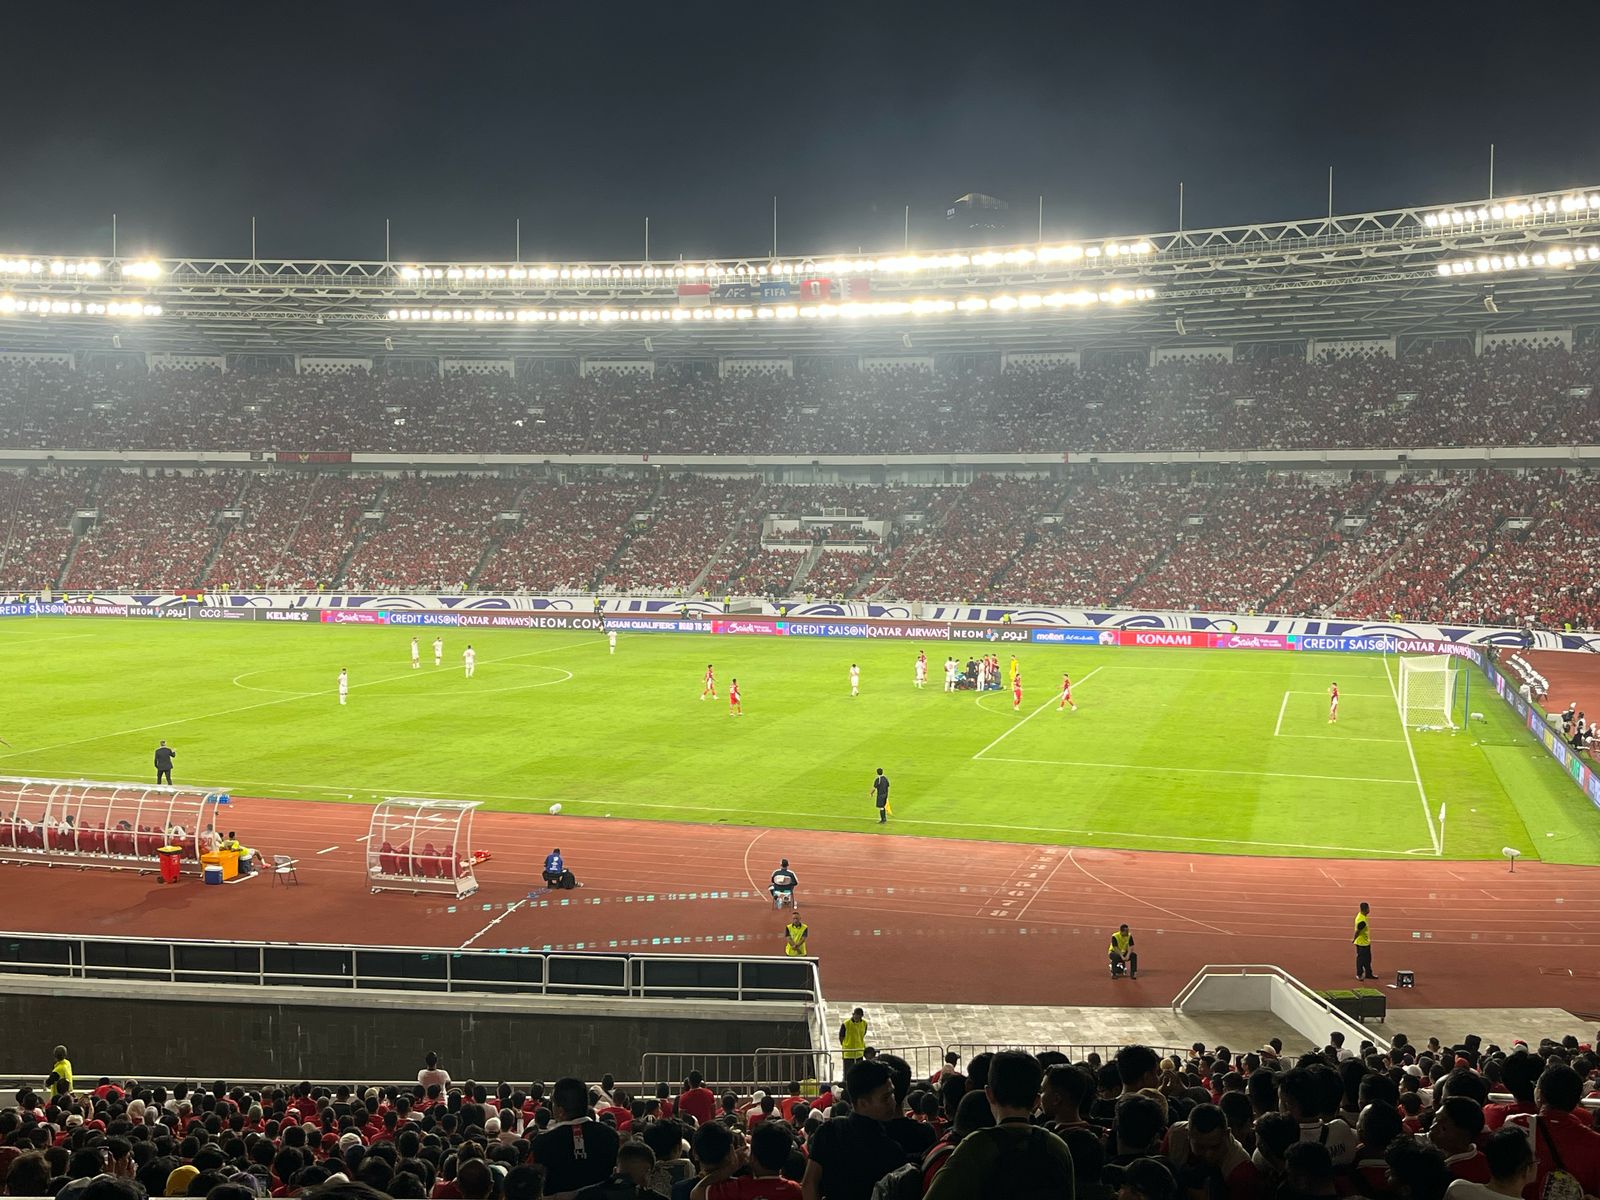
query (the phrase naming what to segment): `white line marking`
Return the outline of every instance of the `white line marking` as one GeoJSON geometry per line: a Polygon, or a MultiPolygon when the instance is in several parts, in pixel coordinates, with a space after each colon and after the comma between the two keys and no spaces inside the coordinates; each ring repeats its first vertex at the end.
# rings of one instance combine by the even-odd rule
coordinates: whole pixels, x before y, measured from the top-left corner
{"type": "Polygon", "coordinates": [[[1366,742],[1386,744],[1400,744],[1401,739],[1335,734],[1279,734],[1275,736],[1290,738],[1320,740],[1327,740],[1341,742],[1366,742]]]}
{"type": "Polygon", "coordinates": [[[1141,904],[1179,920],[1204,927],[1225,936],[1231,936],[1228,931],[1192,916],[1182,914],[1130,893],[1095,875],[1076,860],[1074,852],[1069,849],[1067,857],[1078,870],[1097,884],[1136,903],[1141,904]]]}
{"type": "Polygon", "coordinates": [[[1072,859],[1070,849],[1065,857],[1058,857],[1055,864],[1045,878],[1033,892],[1023,906],[1016,914],[1014,919],[1020,921],[1031,905],[1047,887],[1065,861],[1072,859]]]}
{"type": "Polygon", "coordinates": [[[476,933],[460,944],[460,948],[464,949],[470,946],[517,910],[521,906],[527,904],[527,899],[522,899],[514,902],[507,907],[505,911],[491,921],[476,933]]]}
{"type": "Polygon", "coordinates": [[[759,841],[772,830],[763,828],[750,842],[745,849],[743,859],[745,873],[752,890],[757,892],[760,890],[750,870],[749,860],[751,852],[759,841]]]}
{"type": "Polygon", "coordinates": [[[336,845],[319,850],[316,853],[320,855],[330,853],[340,848],[336,845]]]}
{"type": "MultiPolygon", "coordinates": [[[[1059,693],[1049,697],[1026,717],[1011,726],[978,752],[971,757],[975,760],[980,759],[991,749],[1020,728],[1053,703],[1059,703],[1059,693]]],[[[1093,669],[1076,681],[1079,687],[1105,667],[1101,666],[1093,669]]]]}
{"type": "Polygon", "coordinates": [[[1274,731],[1274,736],[1281,736],[1281,728],[1284,718],[1290,697],[1293,693],[1286,690],[1283,697],[1274,731]]]}
{"type": "Polygon", "coordinates": [[[36,645],[64,640],[76,640],[94,636],[95,635],[86,633],[74,635],[60,635],[42,638],[20,640],[14,648],[19,649],[26,649],[36,645]]]}
{"type": "Polygon", "coordinates": [[[1410,786],[1413,780],[1372,777],[1362,777],[1232,769],[1184,767],[1168,765],[1104,762],[1080,760],[1037,759],[996,756],[982,760],[989,762],[1009,762],[1040,765],[1078,766],[1114,770],[1125,770],[1137,772],[1231,775],[1257,777],[1403,785],[1410,786]]]}
{"type": "Polygon", "coordinates": [[[1394,678],[1386,660],[1384,666],[1386,676],[1389,680],[1392,696],[1410,761],[1414,780],[1424,812],[1433,849],[1433,854],[1437,856],[1442,854],[1442,838],[1440,832],[1436,826],[1429,802],[1421,778],[1420,773],[1394,678]]]}

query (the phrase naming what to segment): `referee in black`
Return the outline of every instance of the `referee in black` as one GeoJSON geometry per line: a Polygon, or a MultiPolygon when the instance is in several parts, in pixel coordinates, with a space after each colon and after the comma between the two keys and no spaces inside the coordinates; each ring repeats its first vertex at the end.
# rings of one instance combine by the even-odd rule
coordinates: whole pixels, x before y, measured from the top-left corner
{"type": "Polygon", "coordinates": [[[173,785],[171,774],[175,753],[163,739],[154,753],[154,763],[156,770],[158,786],[164,783],[169,786],[173,785]]]}
{"type": "Polygon", "coordinates": [[[886,823],[890,781],[880,766],[872,783],[880,824],[886,823]]]}

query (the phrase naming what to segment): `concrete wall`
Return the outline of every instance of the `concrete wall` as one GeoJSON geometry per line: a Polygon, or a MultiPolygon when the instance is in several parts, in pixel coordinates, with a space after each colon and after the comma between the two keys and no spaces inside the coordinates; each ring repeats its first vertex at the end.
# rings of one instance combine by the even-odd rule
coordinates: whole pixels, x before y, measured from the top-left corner
{"type": "Polygon", "coordinates": [[[31,991],[0,992],[0,1028],[6,1031],[8,1066],[46,1060],[53,1045],[65,1042],[82,1077],[165,1077],[188,1070],[210,1078],[404,1079],[414,1077],[427,1050],[437,1050],[455,1078],[495,1081],[551,1080],[567,1072],[595,1080],[608,1070],[621,1079],[635,1076],[644,1052],[746,1052],[765,1047],[804,1047],[810,1043],[802,1006],[787,1006],[794,1018],[775,1014],[775,1006],[726,1006],[709,1018],[706,1004],[638,1001],[522,1001],[500,998],[344,995],[295,1001],[195,995],[181,986],[135,987],[97,982],[89,993],[57,986],[31,991]]]}

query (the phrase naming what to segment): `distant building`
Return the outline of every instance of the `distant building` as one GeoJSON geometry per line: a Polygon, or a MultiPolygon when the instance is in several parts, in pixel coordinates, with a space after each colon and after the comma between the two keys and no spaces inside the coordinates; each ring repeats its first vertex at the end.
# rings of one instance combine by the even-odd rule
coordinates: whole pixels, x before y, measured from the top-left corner
{"type": "Polygon", "coordinates": [[[956,200],[947,208],[946,223],[956,244],[988,244],[1014,241],[1010,233],[1011,215],[1009,203],[995,197],[980,193],[969,193],[956,200]]]}

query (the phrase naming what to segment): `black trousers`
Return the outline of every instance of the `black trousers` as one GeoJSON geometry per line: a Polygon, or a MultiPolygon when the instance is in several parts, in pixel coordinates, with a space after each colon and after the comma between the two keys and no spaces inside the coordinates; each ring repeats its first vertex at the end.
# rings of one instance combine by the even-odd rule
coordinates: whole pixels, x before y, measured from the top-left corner
{"type": "MultiPolygon", "coordinates": [[[[1127,957],[1126,966],[1130,977],[1137,974],[1137,951],[1130,951],[1127,957]]],[[[1117,976],[1120,963],[1116,955],[1110,955],[1109,960],[1113,977],[1117,976]]]]}
{"type": "Polygon", "coordinates": [[[1356,959],[1356,979],[1376,979],[1372,966],[1372,951],[1370,945],[1364,946],[1357,945],[1355,949],[1356,959]]]}
{"type": "Polygon", "coordinates": [[[157,768],[157,785],[164,783],[170,786],[172,783],[170,768],[162,769],[157,768]]]}

